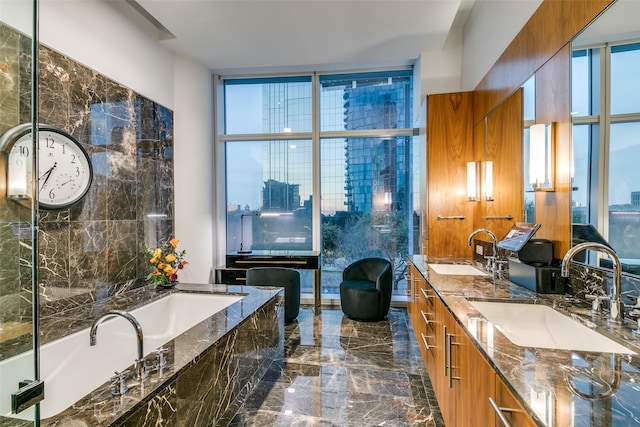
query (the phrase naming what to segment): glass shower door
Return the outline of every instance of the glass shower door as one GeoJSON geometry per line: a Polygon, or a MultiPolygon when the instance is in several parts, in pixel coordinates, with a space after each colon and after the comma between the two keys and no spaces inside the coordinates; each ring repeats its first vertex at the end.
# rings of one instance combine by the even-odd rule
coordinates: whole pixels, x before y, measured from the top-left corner
{"type": "Polygon", "coordinates": [[[39,380],[38,363],[38,302],[36,260],[37,249],[36,228],[37,215],[32,198],[26,196],[29,186],[33,191],[37,177],[28,172],[35,170],[34,148],[36,143],[29,139],[18,148],[14,147],[11,129],[23,124],[37,123],[37,77],[34,72],[37,61],[37,1],[0,0],[0,425],[39,425],[37,402],[42,398],[43,385],[39,380]],[[8,167],[10,155],[14,156],[12,163],[20,165],[20,171],[8,167]],[[25,189],[19,194],[10,192],[17,187],[25,189]]]}

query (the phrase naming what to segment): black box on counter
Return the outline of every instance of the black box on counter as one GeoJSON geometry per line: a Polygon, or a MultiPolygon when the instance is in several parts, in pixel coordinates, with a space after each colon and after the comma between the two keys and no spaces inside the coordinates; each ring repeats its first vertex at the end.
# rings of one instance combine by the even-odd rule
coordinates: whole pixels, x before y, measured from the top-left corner
{"type": "Polygon", "coordinates": [[[560,271],[561,270],[559,262],[553,262],[548,265],[531,265],[514,258],[509,258],[508,268],[510,281],[538,293],[545,294],[564,294],[567,278],[561,276],[560,271]]]}

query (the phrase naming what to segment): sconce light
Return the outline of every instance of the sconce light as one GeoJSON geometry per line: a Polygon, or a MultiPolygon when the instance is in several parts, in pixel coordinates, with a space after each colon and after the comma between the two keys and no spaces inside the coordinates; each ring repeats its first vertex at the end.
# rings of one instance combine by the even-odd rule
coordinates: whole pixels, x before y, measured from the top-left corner
{"type": "Polygon", "coordinates": [[[479,162],[467,162],[467,197],[468,201],[473,202],[478,201],[480,192],[479,189],[479,169],[477,163],[479,162]]]}
{"type": "Polygon", "coordinates": [[[554,167],[553,158],[553,152],[554,148],[553,139],[553,123],[547,124],[535,124],[530,127],[530,138],[529,145],[530,149],[529,164],[529,174],[531,187],[535,191],[554,191],[553,174],[554,167]]]}
{"type": "Polygon", "coordinates": [[[30,170],[30,164],[28,164],[27,159],[21,158],[13,159],[13,157],[18,155],[12,151],[9,155],[9,167],[7,173],[7,197],[18,202],[32,199],[32,188],[30,180],[31,173],[30,170]]]}
{"type": "Polygon", "coordinates": [[[482,197],[487,201],[493,201],[493,161],[483,161],[482,164],[483,171],[482,190],[482,197]]]}

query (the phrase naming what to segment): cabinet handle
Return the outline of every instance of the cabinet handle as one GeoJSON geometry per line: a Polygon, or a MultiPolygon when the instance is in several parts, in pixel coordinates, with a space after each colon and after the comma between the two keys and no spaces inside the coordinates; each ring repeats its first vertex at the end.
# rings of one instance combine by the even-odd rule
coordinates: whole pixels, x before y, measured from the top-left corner
{"type": "Polygon", "coordinates": [[[421,314],[425,323],[428,325],[432,322],[429,319],[428,321],[427,314],[429,313],[427,313],[422,310],[421,309],[421,314]]]}
{"type": "Polygon", "coordinates": [[[450,344],[451,338],[451,334],[445,334],[445,364],[447,373],[448,374],[444,375],[448,377],[448,387],[450,388],[452,387],[451,368],[451,349],[450,344]]]}
{"type": "Polygon", "coordinates": [[[437,218],[437,220],[450,220],[452,219],[463,220],[467,217],[464,215],[458,215],[446,216],[438,215],[437,218]]]}
{"type": "Polygon", "coordinates": [[[504,427],[511,427],[511,425],[504,415],[502,411],[513,412],[513,410],[508,408],[503,408],[499,407],[492,397],[488,398],[490,404],[494,410],[504,427]]]}
{"type": "Polygon", "coordinates": [[[447,330],[446,325],[443,325],[443,353],[444,351],[443,358],[444,376],[447,377],[448,375],[448,371],[447,358],[448,360],[447,351],[447,347],[448,349],[447,342],[448,342],[447,335],[447,330]]]}
{"type": "Polygon", "coordinates": [[[292,260],[288,261],[268,260],[238,260],[234,262],[237,264],[268,264],[281,265],[285,264],[306,265],[308,261],[300,261],[292,260]]]}
{"type": "Polygon", "coordinates": [[[422,333],[421,332],[421,336],[425,346],[427,350],[431,351],[432,350],[431,346],[429,346],[427,339],[429,337],[422,333]]]}
{"type": "Polygon", "coordinates": [[[511,215],[504,215],[502,216],[486,216],[483,218],[488,219],[503,219],[512,220],[513,218],[513,216],[511,215]]]}
{"type": "Polygon", "coordinates": [[[420,289],[424,296],[427,300],[431,298],[427,293],[428,292],[424,289],[426,288],[420,288],[420,289]]]}
{"type": "Polygon", "coordinates": [[[448,385],[451,389],[453,385],[453,380],[460,380],[462,377],[454,377],[453,373],[452,358],[452,345],[461,345],[453,341],[454,334],[446,334],[445,340],[447,348],[446,353],[446,357],[447,361],[446,364],[448,368],[448,385]]]}

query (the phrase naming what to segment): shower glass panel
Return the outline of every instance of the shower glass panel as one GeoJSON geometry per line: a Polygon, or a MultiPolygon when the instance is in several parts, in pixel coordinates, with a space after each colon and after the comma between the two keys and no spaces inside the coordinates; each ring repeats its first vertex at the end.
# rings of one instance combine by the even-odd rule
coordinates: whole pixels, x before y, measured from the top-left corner
{"type": "MultiPolygon", "coordinates": [[[[23,199],[20,205],[7,196],[9,177],[7,163],[12,144],[4,142],[0,154],[0,425],[38,425],[38,405],[32,406],[23,391],[38,384],[37,285],[35,263],[38,240],[34,238],[37,213],[34,208],[33,199],[23,199]],[[12,405],[12,393],[16,397],[12,405]]],[[[37,63],[37,1],[0,0],[0,137],[18,125],[36,123],[37,77],[31,70],[38,70],[33,64],[37,63]]],[[[25,144],[20,153],[22,161],[35,171],[34,142],[25,144]]],[[[22,184],[24,188],[34,187],[34,175],[29,183],[25,172],[22,184]]],[[[12,180],[16,179],[16,173],[11,173],[12,180]]]]}

